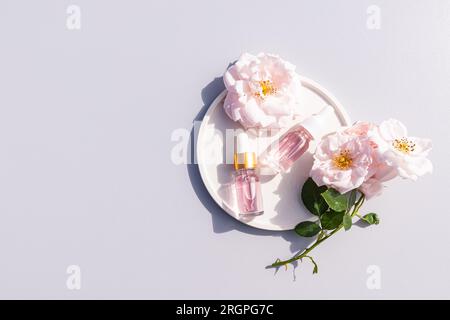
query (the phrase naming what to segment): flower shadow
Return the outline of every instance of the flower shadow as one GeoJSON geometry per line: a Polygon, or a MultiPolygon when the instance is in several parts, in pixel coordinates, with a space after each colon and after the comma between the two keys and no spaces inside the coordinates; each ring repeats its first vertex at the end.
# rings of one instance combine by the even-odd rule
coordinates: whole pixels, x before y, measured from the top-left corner
{"type": "MultiPolygon", "coordinates": [[[[289,173],[284,176],[274,193],[279,196],[279,200],[275,208],[275,210],[278,214],[270,220],[275,224],[279,224],[278,219],[283,216],[283,212],[298,212],[298,223],[302,221],[315,219],[315,217],[304,209],[303,206],[299,200],[299,195],[301,187],[308,177],[307,173],[311,165],[313,156],[310,152],[306,152],[300,159],[296,161],[290,169],[289,173]]],[[[295,234],[297,238],[295,242],[291,242],[291,251],[296,252],[305,248],[311,244],[316,239],[312,238],[308,238],[300,237],[295,234]]]]}

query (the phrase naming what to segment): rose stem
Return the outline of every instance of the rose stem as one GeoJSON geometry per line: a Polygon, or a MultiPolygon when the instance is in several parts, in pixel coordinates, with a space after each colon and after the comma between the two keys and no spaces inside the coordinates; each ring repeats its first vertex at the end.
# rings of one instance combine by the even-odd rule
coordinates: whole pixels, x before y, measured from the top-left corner
{"type": "MultiPolygon", "coordinates": [[[[310,253],[313,249],[336,233],[343,228],[343,225],[340,225],[340,226],[331,232],[331,233],[319,240],[317,240],[309,247],[303,251],[301,251],[289,259],[281,261],[278,261],[266,267],[269,268],[274,268],[286,265],[300,259],[307,257],[308,253],[310,253]]],[[[359,208],[360,209],[364,202],[365,197],[363,193],[361,196],[355,204],[353,210],[351,214],[351,217],[358,213],[359,208]]]]}

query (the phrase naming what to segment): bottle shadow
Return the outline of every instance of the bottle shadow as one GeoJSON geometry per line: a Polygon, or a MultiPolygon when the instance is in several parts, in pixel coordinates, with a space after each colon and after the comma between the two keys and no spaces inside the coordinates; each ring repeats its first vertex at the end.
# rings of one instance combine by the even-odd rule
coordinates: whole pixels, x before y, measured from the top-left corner
{"type": "MultiPolygon", "coordinates": [[[[187,165],[187,171],[193,189],[196,195],[202,204],[208,211],[211,215],[212,223],[212,228],[214,233],[223,233],[235,230],[253,235],[262,236],[280,237],[290,244],[289,248],[292,253],[305,249],[310,243],[310,239],[299,237],[293,230],[285,231],[274,231],[259,229],[249,226],[227,214],[214,200],[209,193],[204,184],[200,174],[198,164],[191,160],[187,165]]],[[[201,94],[203,105],[198,113],[193,120],[193,122],[202,120],[208,108],[214,99],[225,89],[222,77],[217,77],[202,89],[201,94]]],[[[190,139],[189,143],[190,149],[190,155],[189,159],[193,159],[196,151],[197,133],[193,126],[190,133],[190,139]]]]}

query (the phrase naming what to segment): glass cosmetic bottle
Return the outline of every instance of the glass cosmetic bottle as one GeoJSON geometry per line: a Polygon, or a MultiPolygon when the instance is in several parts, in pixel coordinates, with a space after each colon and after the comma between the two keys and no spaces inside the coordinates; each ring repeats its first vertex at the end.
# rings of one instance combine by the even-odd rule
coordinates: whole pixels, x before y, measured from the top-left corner
{"type": "Polygon", "coordinates": [[[325,106],[319,113],[312,116],[300,123],[292,127],[265,151],[263,153],[261,157],[261,163],[274,171],[274,173],[285,172],[308,150],[310,143],[313,139],[320,139],[323,135],[327,133],[327,122],[334,113],[334,108],[330,106],[325,106]]]}
{"type": "Polygon", "coordinates": [[[254,216],[263,214],[263,207],[260,182],[259,176],[256,170],[257,166],[257,160],[256,153],[251,148],[247,134],[243,133],[237,134],[234,157],[234,165],[235,169],[234,178],[234,182],[236,190],[237,201],[240,217],[250,216],[254,216]]]}

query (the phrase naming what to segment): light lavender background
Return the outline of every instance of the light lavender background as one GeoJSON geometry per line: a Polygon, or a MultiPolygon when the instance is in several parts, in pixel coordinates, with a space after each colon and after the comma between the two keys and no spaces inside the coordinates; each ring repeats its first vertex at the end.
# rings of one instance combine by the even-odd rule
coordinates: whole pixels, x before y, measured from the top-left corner
{"type": "Polygon", "coordinates": [[[449,212],[448,208],[449,186],[450,15],[450,1],[380,1],[167,1],[45,0],[39,1],[1,0],[0,11],[0,298],[193,298],[284,298],[291,299],[342,298],[450,298],[449,212]],[[318,82],[333,93],[347,109],[353,119],[380,121],[389,117],[401,118],[415,135],[433,138],[435,173],[413,184],[402,180],[391,184],[382,197],[370,201],[365,208],[379,213],[383,223],[370,229],[353,228],[350,233],[341,233],[314,252],[321,273],[311,276],[312,266],[306,261],[297,268],[295,282],[292,271],[264,270],[264,266],[302,247],[302,242],[292,233],[263,232],[243,225],[224,214],[207,195],[195,167],[171,163],[172,131],[180,127],[188,130],[223,87],[216,79],[241,52],[275,52],[298,66],[298,72],[318,82]],[[66,8],[70,4],[81,6],[82,28],[78,31],[66,30],[66,8]],[[82,267],[82,290],[68,291],[66,267],[73,264],[82,267]],[[381,30],[366,29],[367,7],[372,4],[381,7],[381,30]],[[368,265],[379,265],[381,272],[381,290],[369,290],[366,285],[368,265]]]}

